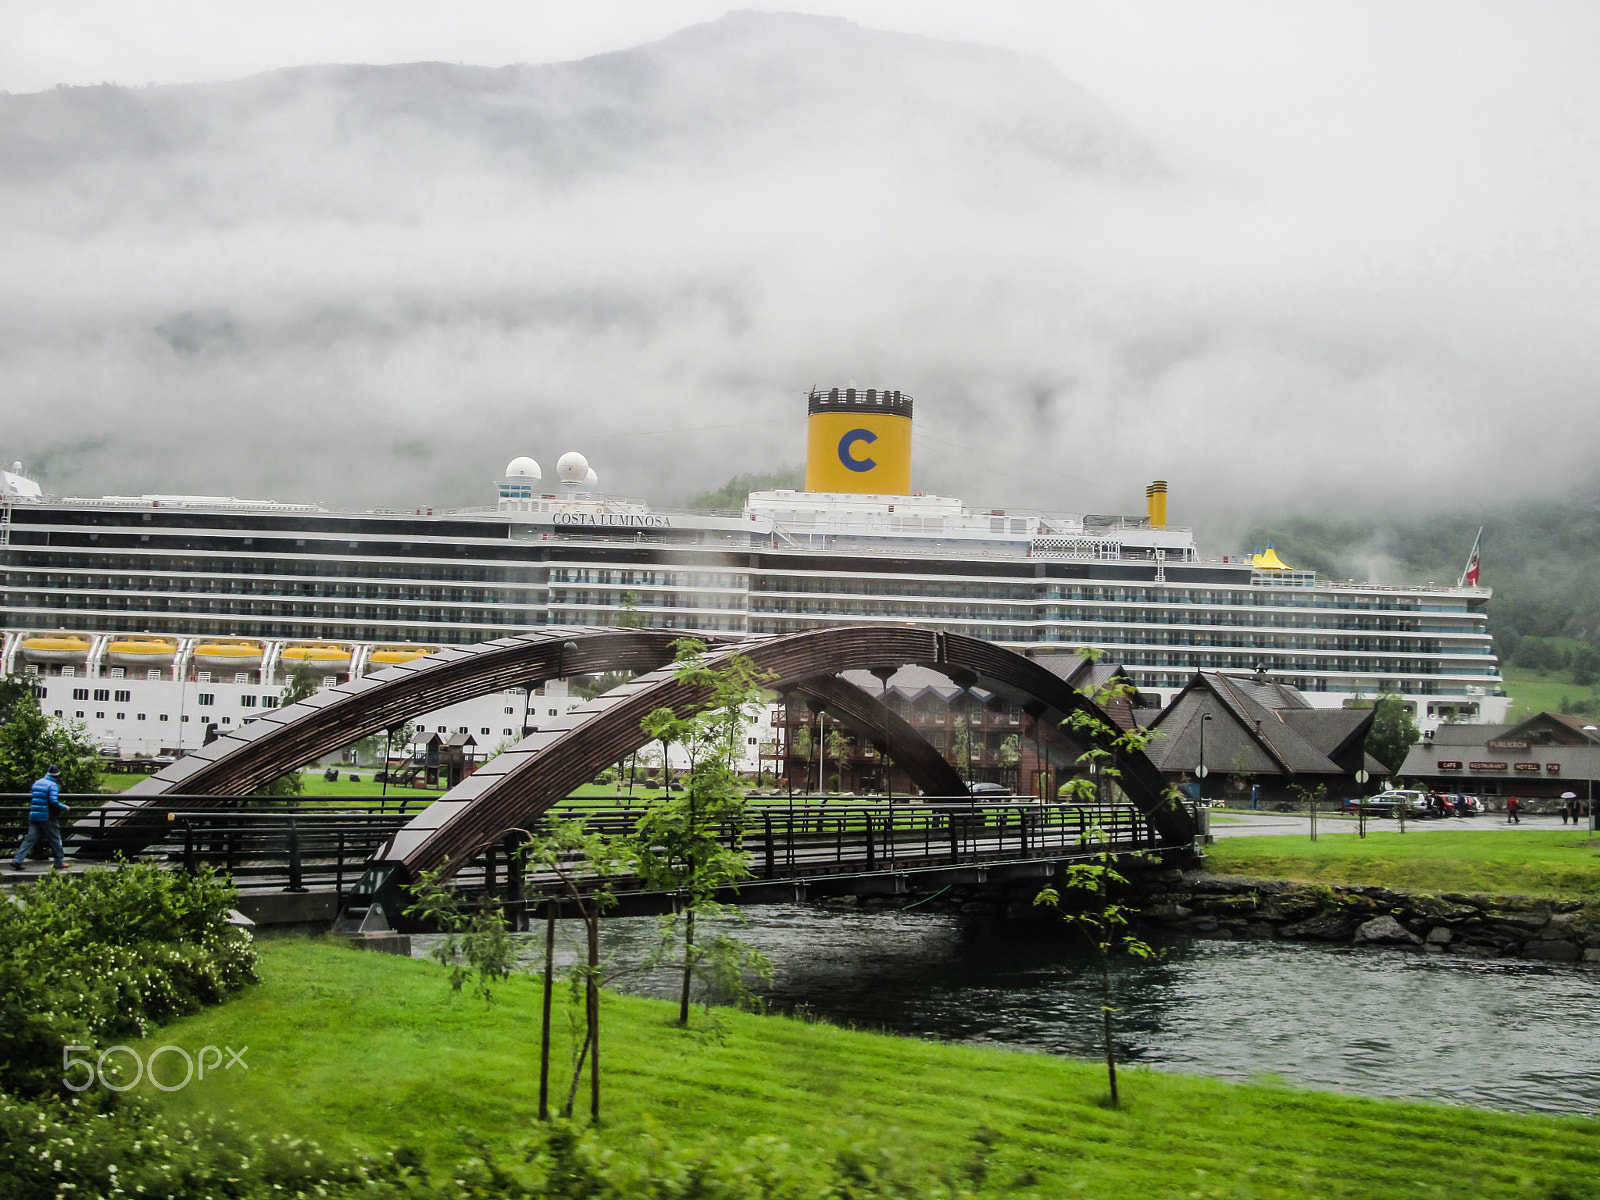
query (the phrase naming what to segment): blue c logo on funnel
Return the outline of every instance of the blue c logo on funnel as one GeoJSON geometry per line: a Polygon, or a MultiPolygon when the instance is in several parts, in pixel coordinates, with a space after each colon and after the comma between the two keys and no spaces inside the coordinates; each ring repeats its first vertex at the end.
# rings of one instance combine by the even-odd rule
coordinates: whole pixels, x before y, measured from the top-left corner
{"type": "Polygon", "coordinates": [[[846,468],[856,472],[864,472],[872,469],[878,464],[871,458],[855,458],[852,453],[852,445],[857,442],[871,443],[877,441],[877,435],[870,430],[858,428],[845,433],[838,444],[838,455],[841,462],[846,468]]]}

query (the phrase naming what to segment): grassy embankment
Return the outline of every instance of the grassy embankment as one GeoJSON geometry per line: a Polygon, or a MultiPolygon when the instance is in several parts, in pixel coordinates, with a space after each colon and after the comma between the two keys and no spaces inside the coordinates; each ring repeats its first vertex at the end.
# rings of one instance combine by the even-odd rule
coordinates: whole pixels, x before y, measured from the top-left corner
{"type": "Polygon", "coordinates": [[[1502,667],[1505,690],[1512,700],[1508,715],[1509,722],[1518,722],[1542,712],[1561,713],[1563,700],[1589,714],[1600,713],[1600,687],[1579,685],[1574,682],[1569,671],[1543,670],[1515,667],[1502,667]]]}
{"type": "MultiPolygon", "coordinates": [[[[924,1042],[771,1017],[723,1013],[723,1037],[677,1030],[669,1003],[608,995],[604,999],[605,1137],[616,1147],[651,1128],[681,1143],[712,1139],[728,1145],[765,1133],[819,1153],[864,1140],[957,1177],[986,1178],[985,1194],[1030,1196],[1253,1197],[1550,1197],[1583,1194],[1600,1174],[1600,1125],[1584,1119],[1560,1119],[1361,1099],[1267,1084],[1241,1085],[1142,1071],[1126,1072],[1122,1110],[1105,1110],[1103,1067],[1048,1056],[924,1042]]],[[[455,1130],[467,1126],[493,1146],[512,1146],[534,1126],[537,1108],[538,984],[521,976],[501,986],[495,1005],[451,994],[436,964],[352,951],[331,943],[285,940],[262,944],[261,984],[235,1000],[160,1030],[147,1044],[248,1046],[248,1072],[223,1072],[154,1101],[185,1117],[228,1111],[259,1128],[373,1149],[412,1145],[438,1166],[468,1152],[455,1130]]]]}
{"type": "Polygon", "coordinates": [[[1211,872],[1314,882],[1373,885],[1430,892],[1493,893],[1578,898],[1600,894],[1600,841],[1582,830],[1557,831],[1508,829],[1482,832],[1413,825],[1408,832],[1369,832],[1364,840],[1355,833],[1321,833],[1317,841],[1291,836],[1224,838],[1206,848],[1206,867],[1211,872]]]}

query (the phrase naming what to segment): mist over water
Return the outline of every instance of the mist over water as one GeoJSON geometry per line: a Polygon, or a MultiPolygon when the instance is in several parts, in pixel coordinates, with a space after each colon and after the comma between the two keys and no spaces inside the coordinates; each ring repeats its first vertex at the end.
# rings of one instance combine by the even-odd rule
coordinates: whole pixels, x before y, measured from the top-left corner
{"type": "MultiPolygon", "coordinates": [[[[1241,1081],[1272,1077],[1292,1086],[1521,1111],[1588,1114],[1600,1112],[1600,1015],[1593,1004],[1600,968],[1285,943],[1217,941],[1174,936],[1157,943],[1165,952],[1158,961],[1116,960],[1119,1055],[1126,1064],[1241,1081]]],[[[740,935],[773,958],[776,974],[768,1000],[777,1011],[807,1010],[825,1020],[902,1035],[998,1046],[1092,1060],[1100,1058],[1098,975],[1074,933],[1047,922],[1014,922],[907,911],[864,912],[793,905],[748,907],[740,935]]],[[[654,943],[655,923],[647,918],[615,918],[603,922],[604,951],[621,964],[639,961],[654,943]]],[[[627,989],[675,1000],[678,980],[667,974],[622,985],[627,989]]],[[[527,935],[527,966],[542,955],[542,933],[527,935]]],[[[568,921],[561,925],[563,944],[579,927],[568,921]]],[[[415,939],[414,953],[424,955],[430,939],[415,939]]]]}

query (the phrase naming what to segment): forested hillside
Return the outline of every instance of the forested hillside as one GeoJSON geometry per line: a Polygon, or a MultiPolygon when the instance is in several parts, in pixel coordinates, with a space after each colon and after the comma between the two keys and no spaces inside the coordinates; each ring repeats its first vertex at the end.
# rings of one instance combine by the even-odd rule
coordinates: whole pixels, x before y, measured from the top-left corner
{"type": "Polygon", "coordinates": [[[685,504],[689,509],[704,512],[741,512],[750,492],[783,489],[800,489],[804,487],[804,467],[794,466],[770,471],[736,475],[720,488],[694,495],[685,504]]]}

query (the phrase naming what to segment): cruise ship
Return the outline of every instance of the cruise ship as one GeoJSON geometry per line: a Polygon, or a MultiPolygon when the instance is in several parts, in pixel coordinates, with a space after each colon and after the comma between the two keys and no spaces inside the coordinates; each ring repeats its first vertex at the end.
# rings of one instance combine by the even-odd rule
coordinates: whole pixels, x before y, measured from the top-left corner
{"type": "MultiPolygon", "coordinates": [[[[130,753],[178,752],[199,743],[199,724],[248,720],[250,707],[271,705],[289,675],[303,664],[322,682],[339,682],[448,644],[471,643],[543,626],[635,623],[681,630],[766,635],[841,623],[918,624],[994,641],[1028,655],[1058,656],[1089,648],[1123,667],[1152,699],[1168,699],[1199,670],[1266,671],[1322,708],[1361,705],[1386,692],[1401,695],[1425,731],[1449,720],[1505,721],[1507,703],[1486,618],[1490,589],[1473,586],[1390,586],[1329,580],[1281,561],[1275,550],[1207,557],[1187,527],[1167,523],[1167,484],[1150,484],[1143,514],[1105,516],[1030,509],[987,509],[911,490],[912,397],[900,391],[838,387],[809,393],[805,489],[752,492],[741,511],[715,514],[669,510],[606,494],[582,453],[561,454],[549,483],[533,457],[515,457],[494,484],[493,504],[452,510],[344,510],[321,505],[182,495],[50,497],[17,466],[4,474],[0,511],[1,668],[43,676],[47,710],[85,723],[93,735],[130,753]]],[[[572,703],[555,684],[544,705],[518,692],[476,701],[418,724],[498,742],[540,714],[572,703]]]]}

